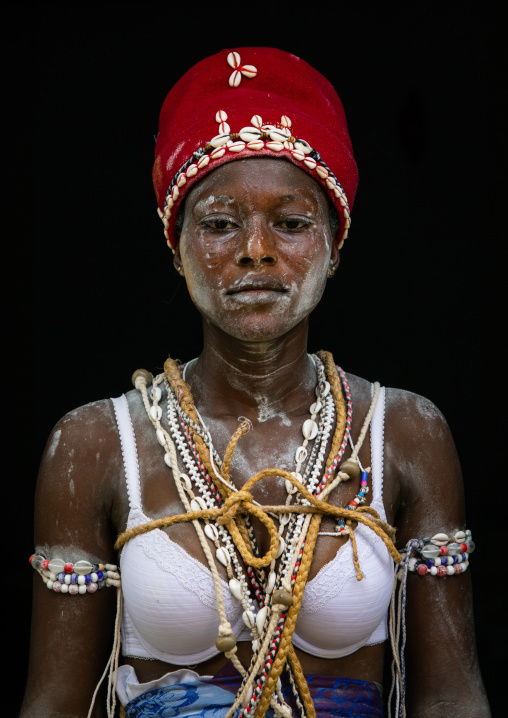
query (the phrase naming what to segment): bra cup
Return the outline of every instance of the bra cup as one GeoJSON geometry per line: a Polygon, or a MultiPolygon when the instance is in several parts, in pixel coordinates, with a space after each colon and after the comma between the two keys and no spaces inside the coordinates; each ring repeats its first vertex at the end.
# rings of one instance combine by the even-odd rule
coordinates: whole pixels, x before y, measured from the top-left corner
{"type": "Polygon", "coordinates": [[[361,581],[357,581],[350,541],[343,545],[333,561],[324,566],[312,581],[307,584],[293,637],[294,644],[306,652],[319,657],[338,658],[347,655],[370,643],[370,639],[375,633],[375,642],[385,641],[387,637],[386,616],[392,592],[394,569],[393,561],[384,543],[366,527],[358,526],[355,531],[360,567],[365,576],[361,581]]]}
{"type": "MultiPolygon", "coordinates": [[[[156,530],[132,539],[123,549],[121,563],[124,610],[122,625],[123,654],[155,658],[180,665],[203,661],[219,653],[215,645],[220,621],[214,584],[210,571],[198,561],[190,556],[163,531],[156,530]]],[[[241,604],[231,596],[228,584],[221,579],[226,614],[235,634],[239,636],[244,628],[241,604]]]]}

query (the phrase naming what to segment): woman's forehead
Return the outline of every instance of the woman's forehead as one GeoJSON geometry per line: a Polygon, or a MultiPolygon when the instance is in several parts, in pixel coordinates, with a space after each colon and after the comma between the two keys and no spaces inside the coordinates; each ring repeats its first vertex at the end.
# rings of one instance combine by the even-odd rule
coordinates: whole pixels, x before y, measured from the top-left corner
{"type": "Polygon", "coordinates": [[[227,205],[240,202],[253,201],[270,196],[279,204],[287,204],[303,200],[327,207],[327,198],[321,186],[310,176],[289,161],[265,157],[238,160],[225,164],[210,173],[193,188],[186,199],[187,207],[203,202],[207,204],[220,203],[227,205]]]}

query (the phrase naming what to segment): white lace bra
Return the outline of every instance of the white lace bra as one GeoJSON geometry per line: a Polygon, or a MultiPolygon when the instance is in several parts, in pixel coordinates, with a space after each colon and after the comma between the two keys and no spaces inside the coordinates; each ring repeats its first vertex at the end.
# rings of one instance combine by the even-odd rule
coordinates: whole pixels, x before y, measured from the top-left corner
{"type": "MultiPolygon", "coordinates": [[[[154,530],[130,540],[123,549],[120,560],[123,592],[122,653],[126,656],[160,660],[177,665],[194,665],[220,653],[215,646],[220,619],[217,608],[215,589],[209,569],[187,553],[162,530],[154,530]]],[[[315,656],[333,658],[345,656],[364,646],[384,641],[387,637],[386,617],[392,591],[394,564],[382,540],[367,528],[359,525],[355,531],[359,560],[366,579],[358,582],[353,564],[351,542],[344,543],[332,561],[325,565],[306,586],[293,640],[297,647],[315,656]]],[[[142,508],[139,470],[135,437],[126,396],[112,399],[119,430],[130,509],[127,528],[151,521],[142,508]]],[[[371,506],[386,520],[382,496],[383,458],[384,393],[382,388],[371,424],[372,495],[371,506]]],[[[238,640],[251,640],[242,620],[242,607],[231,595],[227,582],[222,581],[226,614],[238,640]]]]}

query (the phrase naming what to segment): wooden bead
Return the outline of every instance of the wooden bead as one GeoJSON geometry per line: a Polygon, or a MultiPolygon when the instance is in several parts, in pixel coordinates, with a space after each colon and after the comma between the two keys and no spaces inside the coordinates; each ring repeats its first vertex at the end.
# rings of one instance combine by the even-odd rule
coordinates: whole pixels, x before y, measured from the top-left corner
{"type": "Polygon", "coordinates": [[[360,468],[356,460],[349,459],[341,464],[340,470],[348,474],[352,478],[356,478],[360,472],[360,468]]]}
{"type": "Polygon", "coordinates": [[[222,652],[226,652],[229,651],[235,647],[237,643],[237,638],[231,634],[227,636],[218,636],[215,643],[217,649],[222,652]]]}
{"type": "Polygon", "coordinates": [[[136,388],[136,379],[139,377],[145,378],[146,386],[151,386],[153,379],[152,374],[148,371],[144,369],[138,369],[133,373],[132,378],[132,383],[136,388]]]}
{"type": "Polygon", "coordinates": [[[291,606],[293,602],[293,598],[292,594],[287,591],[283,589],[278,589],[273,592],[272,602],[276,604],[280,604],[287,607],[291,606]]]}

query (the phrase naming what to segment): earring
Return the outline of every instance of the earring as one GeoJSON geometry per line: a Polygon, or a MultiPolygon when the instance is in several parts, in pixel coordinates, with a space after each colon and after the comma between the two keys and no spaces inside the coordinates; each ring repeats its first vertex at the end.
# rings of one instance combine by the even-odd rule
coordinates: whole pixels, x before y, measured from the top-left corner
{"type": "Polygon", "coordinates": [[[330,278],[334,276],[336,269],[334,266],[333,262],[330,261],[328,269],[328,278],[330,278]]]}
{"type": "Polygon", "coordinates": [[[180,276],[184,277],[185,275],[184,269],[182,265],[175,265],[175,268],[177,272],[178,272],[180,276]]]}

